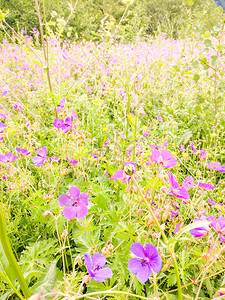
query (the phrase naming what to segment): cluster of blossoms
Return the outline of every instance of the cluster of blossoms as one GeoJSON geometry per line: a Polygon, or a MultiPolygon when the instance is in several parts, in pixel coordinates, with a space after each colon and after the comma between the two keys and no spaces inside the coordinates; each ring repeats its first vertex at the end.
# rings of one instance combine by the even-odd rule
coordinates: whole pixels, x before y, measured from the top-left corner
{"type": "Polygon", "coordinates": [[[63,132],[66,133],[72,129],[73,127],[73,116],[69,117],[68,116],[65,120],[61,119],[57,119],[57,117],[54,121],[53,126],[57,128],[58,129],[62,129],[63,132]]]}
{"type": "MultiPolygon", "coordinates": [[[[132,243],[130,251],[137,257],[131,258],[128,262],[128,268],[131,273],[135,275],[139,281],[143,283],[147,282],[152,272],[159,273],[162,267],[162,260],[155,246],[147,242],[145,249],[140,243],[132,243]]],[[[89,254],[85,252],[84,257],[85,262],[89,275],[96,281],[101,282],[105,282],[106,278],[112,278],[113,274],[109,267],[104,267],[106,263],[106,258],[100,253],[94,253],[92,260],[89,254]]]]}

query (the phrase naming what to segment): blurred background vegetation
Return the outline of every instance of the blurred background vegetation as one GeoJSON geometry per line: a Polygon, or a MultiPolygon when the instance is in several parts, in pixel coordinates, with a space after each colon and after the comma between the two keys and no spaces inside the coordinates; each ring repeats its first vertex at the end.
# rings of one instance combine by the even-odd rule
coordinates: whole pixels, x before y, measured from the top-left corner
{"type": "MultiPolygon", "coordinates": [[[[128,42],[137,37],[145,37],[165,33],[167,38],[176,38],[189,33],[194,34],[203,31],[210,30],[221,21],[222,12],[222,8],[216,4],[224,4],[225,0],[216,0],[217,3],[213,0],[120,0],[39,0],[39,4],[43,16],[43,7],[45,10],[49,35],[59,33],[63,39],[78,40],[84,39],[88,40],[99,41],[110,39],[115,39],[123,43],[128,42]],[[64,26],[69,16],[71,16],[62,33],[61,30],[64,26]]],[[[17,31],[25,30],[28,35],[32,33],[34,28],[39,29],[39,23],[35,5],[35,0],[0,0],[0,10],[6,14],[5,21],[17,31]]],[[[7,37],[4,31],[1,27],[0,36],[1,39],[7,37]]],[[[4,27],[11,36],[12,33],[8,26],[4,22],[4,27]]]]}

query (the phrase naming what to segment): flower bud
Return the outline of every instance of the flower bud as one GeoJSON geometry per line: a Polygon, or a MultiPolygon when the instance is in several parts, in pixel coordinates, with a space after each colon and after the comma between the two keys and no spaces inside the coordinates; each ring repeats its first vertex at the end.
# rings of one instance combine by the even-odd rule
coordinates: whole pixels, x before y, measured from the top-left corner
{"type": "Polygon", "coordinates": [[[134,165],[132,164],[127,164],[126,166],[125,164],[124,171],[128,176],[132,176],[135,172],[136,170],[134,165]]]}
{"type": "Polygon", "coordinates": [[[77,262],[80,267],[82,267],[83,263],[83,262],[80,255],[78,255],[76,259],[77,259],[77,262]]]}
{"type": "Polygon", "coordinates": [[[52,215],[51,211],[46,211],[43,213],[43,217],[46,217],[52,215]]]}
{"type": "Polygon", "coordinates": [[[109,251],[108,248],[109,247],[104,247],[101,251],[101,252],[105,257],[107,255],[109,251]]]}
{"type": "Polygon", "coordinates": [[[68,231],[65,229],[64,229],[61,235],[62,240],[65,240],[68,234],[68,231]]]}

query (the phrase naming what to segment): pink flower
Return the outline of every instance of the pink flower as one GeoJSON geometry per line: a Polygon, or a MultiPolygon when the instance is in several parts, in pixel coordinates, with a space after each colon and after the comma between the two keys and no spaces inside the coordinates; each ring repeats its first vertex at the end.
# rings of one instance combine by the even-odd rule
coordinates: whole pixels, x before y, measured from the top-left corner
{"type": "Polygon", "coordinates": [[[214,189],[217,188],[209,184],[200,182],[197,182],[196,184],[205,191],[214,189]]]}
{"type": "Polygon", "coordinates": [[[0,155],[0,161],[4,163],[9,163],[13,161],[19,157],[17,156],[15,156],[10,152],[4,155],[0,155]]]}
{"type": "Polygon", "coordinates": [[[161,151],[157,150],[151,150],[152,156],[150,156],[150,160],[151,159],[161,166],[165,168],[170,168],[176,165],[177,165],[177,161],[172,155],[169,151],[165,150],[161,151]]]}
{"type": "Polygon", "coordinates": [[[33,157],[33,159],[32,160],[35,165],[36,166],[40,166],[44,165],[44,164],[47,159],[47,147],[45,146],[41,148],[37,151],[36,155],[37,153],[37,156],[33,157]]]}
{"type": "Polygon", "coordinates": [[[60,112],[65,106],[65,97],[63,97],[59,104],[57,110],[56,108],[56,112],[60,112]]]}
{"type": "Polygon", "coordinates": [[[63,211],[63,214],[65,218],[70,219],[74,219],[75,217],[79,218],[83,218],[87,215],[88,211],[87,207],[89,203],[88,201],[89,195],[85,193],[80,193],[80,191],[78,187],[76,187],[72,186],[69,190],[69,195],[65,194],[60,195],[59,199],[58,200],[59,204],[61,207],[65,207],[63,211]]]}
{"type": "Polygon", "coordinates": [[[182,187],[185,188],[188,192],[188,190],[190,187],[194,187],[194,184],[193,177],[189,176],[187,176],[184,181],[183,180],[182,187]]]}
{"type": "Polygon", "coordinates": [[[207,167],[209,169],[213,170],[217,170],[221,169],[221,164],[219,162],[215,162],[215,163],[211,161],[207,167]]]}
{"type": "Polygon", "coordinates": [[[180,186],[178,182],[176,180],[176,176],[171,173],[169,173],[169,180],[168,184],[170,185],[170,188],[166,190],[167,194],[168,194],[178,198],[184,199],[188,199],[190,195],[189,194],[185,188],[181,187],[180,186]]]}

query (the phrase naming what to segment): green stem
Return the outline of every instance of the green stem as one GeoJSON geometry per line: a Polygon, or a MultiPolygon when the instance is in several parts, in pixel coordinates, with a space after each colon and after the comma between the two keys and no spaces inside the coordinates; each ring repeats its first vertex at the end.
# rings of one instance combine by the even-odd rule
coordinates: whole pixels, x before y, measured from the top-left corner
{"type": "Polygon", "coordinates": [[[136,295],[131,293],[119,291],[115,291],[107,290],[109,291],[105,290],[107,291],[102,291],[90,293],[84,295],[78,296],[77,296],[73,299],[79,299],[86,298],[99,295],[104,294],[102,295],[113,294],[118,294],[125,295],[141,299],[148,300],[149,298],[149,297],[147,298],[143,296],[136,295]]]}
{"type": "Polygon", "coordinates": [[[4,252],[7,258],[20,285],[20,287],[25,297],[26,298],[32,297],[30,292],[27,284],[25,280],[17,262],[11,248],[9,240],[7,235],[6,226],[2,209],[0,209],[0,229],[1,227],[0,234],[0,241],[2,245],[4,252]]]}
{"type": "Polygon", "coordinates": [[[126,142],[128,139],[129,125],[129,119],[128,117],[130,113],[130,93],[128,89],[127,94],[128,98],[127,105],[127,111],[126,116],[127,114],[126,118],[127,116],[127,120],[126,124],[127,122],[126,127],[126,142]]]}
{"type": "Polygon", "coordinates": [[[10,280],[4,273],[0,271],[0,277],[2,277],[9,285],[13,290],[16,294],[18,298],[19,297],[21,300],[25,300],[24,299],[23,297],[13,284],[10,280]]]}

